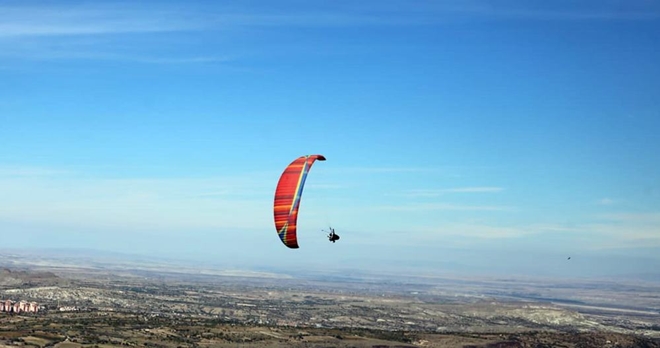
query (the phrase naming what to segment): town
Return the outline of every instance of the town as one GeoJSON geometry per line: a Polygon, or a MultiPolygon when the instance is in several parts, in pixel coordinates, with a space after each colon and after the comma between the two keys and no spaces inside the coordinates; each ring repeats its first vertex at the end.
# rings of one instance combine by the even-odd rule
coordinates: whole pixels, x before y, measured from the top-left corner
{"type": "Polygon", "coordinates": [[[17,313],[27,312],[28,313],[35,313],[39,311],[39,306],[36,302],[18,301],[15,302],[10,300],[2,300],[0,303],[0,312],[17,313]]]}

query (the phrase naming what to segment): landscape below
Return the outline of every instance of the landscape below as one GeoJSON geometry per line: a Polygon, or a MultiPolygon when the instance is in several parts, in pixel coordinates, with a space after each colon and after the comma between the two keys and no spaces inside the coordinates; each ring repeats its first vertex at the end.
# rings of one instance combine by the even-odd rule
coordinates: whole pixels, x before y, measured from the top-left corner
{"type": "Polygon", "coordinates": [[[493,347],[660,347],[660,284],[649,282],[594,280],[495,279],[439,276],[401,276],[349,273],[300,273],[295,275],[270,272],[207,269],[159,261],[104,259],[62,254],[48,256],[4,251],[0,256],[0,300],[38,304],[37,312],[0,312],[0,346],[73,347],[147,346],[158,347],[493,347]]]}

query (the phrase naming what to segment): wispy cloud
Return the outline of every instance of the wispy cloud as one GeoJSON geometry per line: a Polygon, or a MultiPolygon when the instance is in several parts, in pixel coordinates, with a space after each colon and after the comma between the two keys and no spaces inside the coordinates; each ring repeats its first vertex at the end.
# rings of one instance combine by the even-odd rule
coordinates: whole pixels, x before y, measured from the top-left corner
{"type": "Polygon", "coordinates": [[[481,224],[453,224],[446,227],[427,230],[426,232],[444,233],[450,235],[465,236],[492,239],[519,237],[524,235],[533,234],[532,230],[525,228],[518,227],[496,226],[481,224]]]}
{"type": "Polygon", "coordinates": [[[505,189],[501,187],[457,187],[459,188],[435,189],[418,189],[410,190],[406,191],[403,195],[409,197],[435,197],[447,194],[454,193],[493,193],[500,192],[505,189]]]}
{"type": "Polygon", "coordinates": [[[76,4],[40,4],[0,5],[0,57],[52,60],[62,59],[107,60],[159,64],[223,63],[242,53],[230,48],[237,29],[272,27],[336,27],[392,24],[401,20],[395,17],[363,12],[340,11],[336,9],[311,6],[294,6],[285,11],[265,3],[261,6],[217,4],[209,3],[190,6],[186,3],[153,3],[148,5],[132,2],[91,2],[76,4]],[[195,34],[194,39],[186,39],[175,34],[195,34]],[[200,46],[198,42],[206,42],[210,44],[200,46]],[[188,55],[184,52],[197,52],[188,55]]]}
{"type": "Polygon", "coordinates": [[[589,236],[590,240],[588,247],[595,249],[604,249],[628,247],[653,247],[660,248],[660,212],[649,212],[647,213],[620,213],[600,215],[592,217],[592,221],[588,221],[574,224],[575,230],[569,231],[572,233],[578,233],[585,236],[589,236]]]}
{"type": "Polygon", "coordinates": [[[421,166],[401,166],[397,167],[379,166],[353,166],[355,167],[347,166],[345,167],[329,167],[324,170],[330,173],[363,174],[376,174],[380,173],[387,174],[408,173],[432,174],[439,174],[445,176],[455,177],[460,176],[456,172],[464,171],[491,169],[493,167],[479,166],[431,166],[427,167],[421,166]]]}
{"type": "Polygon", "coordinates": [[[597,204],[602,205],[613,205],[615,202],[616,201],[610,198],[602,198],[597,201],[597,204]]]}
{"type": "Polygon", "coordinates": [[[352,2],[348,5],[343,4],[343,11],[357,11],[378,14],[384,17],[399,18],[399,24],[411,24],[410,21],[404,21],[401,17],[413,18],[417,21],[417,25],[422,25],[447,22],[458,20],[514,20],[525,19],[563,21],[571,20],[592,21],[613,20],[630,21],[651,20],[660,18],[660,6],[654,1],[616,1],[546,2],[512,1],[496,2],[485,0],[442,1],[421,1],[411,5],[409,1],[401,0],[378,2],[377,6],[367,2],[352,2]]]}
{"type": "Polygon", "coordinates": [[[154,64],[191,64],[226,62],[229,58],[242,55],[230,44],[236,38],[237,28],[243,35],[246,29],[266,27],[270,29],[304,27],[408,26],[433,25],[456,20],[492,19],[587,20],[644,20],[660,18],[660,9],[651,2],[633,5],[621,3],[614,6],[595,2],[583,6],[526,4],[500,4],[479,0],[456,2],[417,2],[413,5],[403,0],[383,2],[335,2],[331,4],[299,3],[273,5],[266,1],[257,5],[241,4],[236,5],[207,3],[190,6],[187,2],[173,3],[102,2],[41,4],[0,5],[0,55],[4,57],[39,59],[93,59],[127,61],[154,64]],[[199,42],[209,42],[221,38],[223,44],[199,46],[199,42]],[[195,40],[186,40],[174,34],[194,33],[195,40]],[[144,46],[150,47],[149,54],[145,54],[144,46]],[[183,52],[197,51],[189,56],[183,52]],[[167,50],[175,45],[179,49],[167,50]],[[196,45],[192,51],[189,45],[196,45]]]}
{"type": "Polygon", "coordinates": [[[491,19],[525,19],[562,21],[573,20],[587,21],[604,20],[636,21],[643,20],[652,20],[660,18],[660,6],[656,3],[648,1],[620,1],[608,2],[598,1],[576,2],[566,2],[562,3],[554,2],[504,2],[496,3],[485,0],[469,0],[458,3],[446,3],[438,5],[435,9],[445,13],[453,13],[457,15],[467,15],[491,19]]]}
{"type": "Polygon", "coordinates": [[[297,3],[286,11],[266,4],[252,7],[248,5],[236,6],[219,5],[189,6],[183,1],[179,4],[165,3],[147,5],[131,2],[95,2],[79,4],[0,6],[0,13],[4,14],[0,20],[0,37],[95,35],[130,33],[150,33],[199,30],[214,30],[241,27],[286,26],[345,26],[368,25],[414,25],[436,23],[461,14],[494,18],[572,19],[587,20],[617,19],[630,20],[657,19],[660,15],[660,7],[652,2],[631,4],[620,3],[615,6],[594,2],[584,6],[553,4],[542,6],[533,3],[501,4],[480,0],[457,2],[419,2],[412,7],[408,1],[397,1],[363,4],[348,2],[325,6],[310,4],[303,6],[297,3]]]}
{"type": "Polygon", "coordinates": [[[599,217],[603,219],[615,222],[623,222],[640,224],[653,225],[657,225],[660,229],[660,212],[656,212],[634,213],[626,212],[628,213],[617,213],[600,215],[599,217]]]}
{"type": "Polygon", "coordinates": [[[82,50],[78,51],[50,51],[46,57],[42,53],[29,56],[31,59],[40,60],[46,59],[51,60],[67,59],[86,60],[106,61],[129,62],[145,64],[176,65],[174,64],[207,64],[228,63],[232,62],[236,59],[231,57],[191,56],[174,56],[160,57],[142,53],[128,53],[106,52],[98,51],[92,52],[82,50]]]}
{"type": "Polygon", "coordinates": [[[111,34],[128,33],[161,32],[202,29],[201,23],[192,21],[173,8],[168,9],[162,6],[157,9],[127,3],[119,4],[97,3],[83,5],[33,6],[0,6],[0,11],[4,14],[0,23],[0,37],[58,36],[111,34]]]}
{"type": "Polygon", "coordinates": [[[551,232],[579,232],[584,230],[580,228],[575,226],[568,226],[564,224],[550,224],[547,223],[543,224],[534,224],[529,226],[529,230],[534,231],[535,233],[542,232],[540,233],[551,232]]]}
{"type": "Polygon", "coordinates": [[[202,178],[186,178],[114,179],[87,177],[79,174],[61,174],[56,170],[41,169],[37,170],[13,168],[0,177],[0,220],[41,224],[49,226],[75,226],[92,231],[101,228],[109,228],[126,231],[150,229],[241,228],[254,228],[271,226],[273,185],[257,174],[228,177],[202,178]]]}
{"type": "Polygon", "coordinates": [[[343,168],[329,168],[325,171],[331,172],[354,173],[410,173],[417,172],[415,173],[425,172],[438,171],[439,169],[435,168],[413,167],[345,167],[343,168]]]}
{"type": "Polygon", "coordinates": [[[499,192],[505,189],[498,187],[464,187],[462,188],[455,188],[442,190],[445,192],[472,192],[476,193],[489,192],[499,192]]]}
{"type": "Polygon", "coordinates": [[[0,57],[45,60],[100,60],[134,62],[149,64],[191,64],[228,62],[227,56],[208,51],[192,50],[197,52],[189,55],[189,43],[172,38],[170,34],[174,32],[192,32],[213,29],[213,23],[202,18],[195,19],[205,14],[196,15],[186,7],[162,4],[158,6],[148,6],[135,3],[92,3],[69,5],[64,4],[52,5],[20,5],[16,6],[0,5],[0,13],[4,13],[0,20],[0,57]]]}
{"type": "Polygon", "coordinates": [[[477,246],[482,246],[490,240],[500,240],[504,244],[508,240],[527,247],[534,247],[549,250],[553,248],[593,250],[594,251],[625,248],[660,248],[660,214],[647,214],[643,216],[627,217],[604,223],[574,223],[569,225],[558,223],[539,223],[523,224],[514,222],[508,223],[501,223],[484,221],[464,222],[437,221],[435,224],[421,225],[413,219],[409,221],[407,227],[393,226],[371,233],[356,234],[354,238],[362,242],[371,244],[420,246],[438,245],[469,248],[477,246]]]}
{"type": "Polygon", "coordinates": [[[534,234],[534,230],[526,227],[514,226],[498,226],[493,224],[483,223],[468,223],[450,223],[440,224],[436,226],[410,226],[402,229],[398,227],[386,230],[382,230],[377,232],[350,232],[358,242],[363,242],[371,244],[380,243],[386,245],[428,246],[437,245],[442,245],[446,247],[468,247],[479,243],[479,241],[486,240],[518,238],[534,234]]]}
{"type": "Polygon", "coordinates": [[[178,31],[197,31],[201,30],[216,31],[244,27],[305,27],[334,26],[381,25],[402,23],[415,24],[414,20],[405,20],[406,17],[388,15],[378,11],[358,11],[348,8],[320,8],[312,6],[300,7],[300,6],[284,11],[264,5],[251,8],[247,5],[236,7],[208,4],[204,6],[188,6],[183,2],[179,5],[161,3],[156,6],[129,2],[102,3],[95,2],[86,4],[70,5],[36,5],[0,6],[0,11],[4,15],[0,21],[0,37],[74,36],[79,35],[98,35],[136,33],[164,33],[178,31]]]}
{"type": "Polygon", "coordinates": [[[29,177],[42,176],[40,177],[65,174],[69,174],[74,173],[70,170],[47,168],[49,167],[23,166],[8,166],[0,166],[0,179],[10,177],[29,177]]]}
{"type": "Polygon", "coordinates": [[[305,189],[321,189],[325,190],[325,189],[329,190],[333,190],[345,188],[348,186],[346,185],[341,184],[323,183],[306,183],[305,185],[305,189]]]}
{"type": "Polygon", "coordinates": [[[414,204],[382,206],[375,206],[371,208],[375,210],[390,211],[512,211],[516,208],[505,206],[483,206],[461,205],[441,203],[434,203],[432,204],[414,204]]]}

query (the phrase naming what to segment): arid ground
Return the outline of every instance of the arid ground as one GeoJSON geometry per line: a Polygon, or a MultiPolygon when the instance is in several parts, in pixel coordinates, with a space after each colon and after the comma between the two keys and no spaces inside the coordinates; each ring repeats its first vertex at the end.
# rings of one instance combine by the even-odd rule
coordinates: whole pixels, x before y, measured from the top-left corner
{"type": "Polygon", "coordinates": [[[0,300],[33,301],[40,305],[39,313],[0,313],[0,345],[48,347],[100,347],[121,346],[176,347],[660,347],[660,285],[655,283],[623,282],[600,280],[568,281],[528,279],[477,279],[438,277],[408,277],[319,275],[311,274],[294,276],[274,273],[206,270],[164,265],[106,263],[102,265],[62,259],[47,259],[4,254],[0,258],[3,268],[0,272],[0,300]]]}

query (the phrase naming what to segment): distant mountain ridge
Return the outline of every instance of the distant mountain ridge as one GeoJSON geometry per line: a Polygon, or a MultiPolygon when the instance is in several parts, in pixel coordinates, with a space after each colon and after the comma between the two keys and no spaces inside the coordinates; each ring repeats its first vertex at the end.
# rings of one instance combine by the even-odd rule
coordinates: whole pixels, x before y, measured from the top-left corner
{"type": "Polygon", "coordinates": [[[52,272],[34,271],[12,270],[8,268],[4,268],[0,270],[0,286],[5,287],[19,286],[23,285],[38,286],[54,285],[59,283],[63,280],[52,272]]]}

